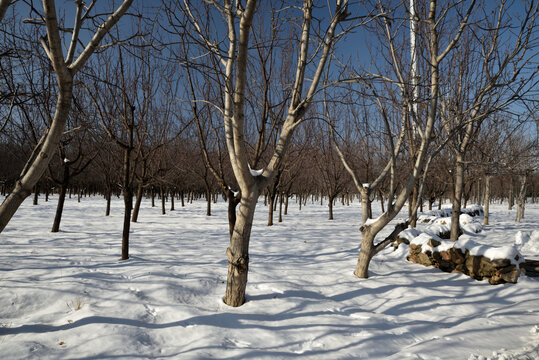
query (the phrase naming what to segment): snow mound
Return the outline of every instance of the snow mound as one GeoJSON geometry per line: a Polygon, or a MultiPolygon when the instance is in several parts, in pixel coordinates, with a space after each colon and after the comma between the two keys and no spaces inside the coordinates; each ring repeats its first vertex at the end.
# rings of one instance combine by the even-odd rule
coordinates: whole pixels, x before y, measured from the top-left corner
{"type": "Polygon", "coordinates": [[[539,255],[539,230],[535,230],[531,231],[518,231],[515,237],[515,246],[523,253],[535,254],[539,255]]]}

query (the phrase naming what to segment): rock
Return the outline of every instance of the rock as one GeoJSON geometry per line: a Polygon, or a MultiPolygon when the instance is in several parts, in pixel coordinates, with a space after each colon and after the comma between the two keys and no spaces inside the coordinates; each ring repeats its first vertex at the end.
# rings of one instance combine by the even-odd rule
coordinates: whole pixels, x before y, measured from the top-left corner
{"type": "Polygon", "coordinates": [[[430,240],[426,243],[431,247],[433,247],[433,248],[438,246],[441,245],[441,242],[433,239],[428,239],[430,240]]]}
{"type": "MultiPolygon", "coordinates": [[[[464,254],[461,249],[456,248],[452,248],[442,251],[433,251],[429,250],[422,252],[422,245],[410,244],[410,254],[407,258],[409,261],[428,266],[436,267],[445,272],[457,272],[465,274],[477,280],[488,280],[490,284],[516,283],[520,275],[520,271],[517,266],[511,263],[510,259],[498,259],[490,260],[488,257],[471,255],[467,249],[464,254]]],[[[439,246],[441,242],[431,239],[428,243],[429,246],[434,247],[439,246]]]]}

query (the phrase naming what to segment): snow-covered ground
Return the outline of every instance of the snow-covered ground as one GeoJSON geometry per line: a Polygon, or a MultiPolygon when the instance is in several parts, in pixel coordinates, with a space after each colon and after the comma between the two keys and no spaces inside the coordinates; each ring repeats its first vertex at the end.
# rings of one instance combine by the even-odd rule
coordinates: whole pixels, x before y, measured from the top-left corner
{"type": "MultiPolygon", "coordinates": [[[[259,202],[251,237],[250,268],[246,305],[232,309],[223,304],[227,266],[225,254],[228,230],[225,204],[221,201],[213,207],[213,216],[205,217],[205,202],[195,202],[163,216],[145,200],[138,223],[132,225],[130,261],[119,261],[123,202],[114,199],[111,217],[104,217],[105,200],[99,198],[67,199],[60,233],[50,233],[56,202],[54,197],[47,203],[41,199],[37,207],[27,200],[0,237],[0,359],[164,358],[169,359],[347,359],[539,359],[539,279],[521,276],[518,283],[493,286],[459,274],[445,273],[405,261],[406,250],[387,249],[373,259],[370,279],[358,279],[353,274],[360,242],[358,229],[361,216],[358,202],[348,206],[336,205],[334,221],[327,221],[327,207],[309,203],[300,211],[293,201],[284,222],[267,228],[267,209],[259,202]]],[[[490,226],[473,239],[479,243],[497,246],[517,244],[523,256],[539,259],[538,245],[539,205],[527,204],[525,221],[518,225],[506,205],[491,205],[490,226]]]]}

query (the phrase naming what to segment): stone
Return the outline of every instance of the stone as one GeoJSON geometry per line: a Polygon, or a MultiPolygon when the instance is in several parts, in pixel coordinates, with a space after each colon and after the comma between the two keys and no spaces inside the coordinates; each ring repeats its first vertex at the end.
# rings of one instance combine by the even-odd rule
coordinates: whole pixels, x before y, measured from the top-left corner
{"type": "Polygon", "coordinates": [[[441,245],[441,242],[434,239],[428,239],[430,240],[426,243],[431,247],[433,247],[433,248],[438,246],[441,245]]]}

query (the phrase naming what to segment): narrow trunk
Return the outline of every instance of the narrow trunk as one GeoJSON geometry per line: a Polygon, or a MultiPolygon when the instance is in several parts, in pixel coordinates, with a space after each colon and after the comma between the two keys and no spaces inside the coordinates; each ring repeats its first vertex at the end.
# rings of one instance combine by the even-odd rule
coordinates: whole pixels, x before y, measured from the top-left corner
{"type": "Polygon", "coordinates": [[[490,181],[491,177],[490,175],[486,175],[485,180],[484,201],[484,218],[483,225],[489,225],[489,213],[490,193],[490,181]]]}
{"type": "Polygon", "coordinates": [[[334,198],[332,196],[328,196],[328,200],[329,216],[329,220],[333,220],[334,219],[333,214],[333,202],[334,198]]]}
{"type": "Polygon", "coordinates": [[[273,224],[273,220],[274,204],[275,198],[274,194],[270,194],[268,197],[269,202],[268,205],[268,222],[267,226],[272,226],[273,224]]]}
{"type": "Polygon", "coordinates": [[[379,196],[381,208],[382,213],[386,212],[385,211],[384,204],[384,198],[382,193],[380,190],[379,195],[379,196]]]}
{"type": "Polygon", "coordinates": [[[155,193],[153,187],[153,185],[150,190],[151,194],[151,204],[152,208],[155,207],[155,193]]]}
{"type": "Polygon", "coordinates": [[[206,216],[211,216],[211,203],[212,201],[211,192],[209,188],[210,187],[206,187],[206,199],[207,201],[206,216]]]}
{"type": "Polygon", "coordinates": [[[512,177],[510,177],[509,186],[509,191],[508,206],[508,210],[512,210],[512,209],[514,205],[514,197],[513,188],[512,177]]]}
{"type": "Polygon", "coordinates": [[[159,190],[160,188],[161,205],[162,215],[164,215],[166,214],[165,201],[165,194],[162,185],[160,185],[159,190]]]}
{"type": "Polygon", "coordinates": [[[58,202],[55,216],[51,232],[58,232],[60,227],[61,220],[64,206],[66,194],[66,190],[69,185],[70,173],[68,165],[64,163],[62,183],[60,185],[60,189],[59,198],[58,202]]]}
{"type": "Polygon", "coordinates": [[[62,184],[61,186],[60,184],[60,190],[58,202],[55,216],[51,232],[58,232],[60,227],[61,220],[64,206],[66,195],[66,186],[62,184]]]}
{"type": "Polygon", "coordinates": [[[285,199],[284,215],[288,215],[288,211],[289,199],[290,196],[287,192],[285,199]]]}
{"type": "Polygon", "coordinates": [[[138,220],[139,213],[143,194],[143,186],[141,181],[138,185],[137,190],[135,205],[133,211],[131,219],[132,222],[137,222],[138,220]]]}
{"type": "MultiPolygon", "coordinates": [[[[129,237],[131,217],[133,192],[131,187],[130,178],[130,162],[131,148],[127,147],[129,148],[124,149],[123,170],[123,182],[124,212],[124,216],[122,238],[121,260],[125,260],[129,259],[129,237]]],[[[132,127],[130,130],[132,140],[132,127]]]]}
{"type": "Polygon", "coordinates": [[[185,195],[183,189],[180,193],[181,199],[181,207],[185,207],[185,195]]]}
{"type": "Polygon", "coordinates": [[[280,224],[283,220],[282,214],[283,208],[283,201],[284,203],[283,197],[283,193],[280,193],[279,196],[279,210],[278,221],[280,224]]]}
{"type": "Polygon", "coordinates": [[[227,305],[235,307],[241,306],[245,301],[245,293],[247,282],[249,258],[249,242],[253,219],[255,211],[258,194],[258,190],[254,189],[252,191],[246,192],[242,192],[241,205],[241,211],[238,212],[232,236],[230,240],[230,245],[226,251],[228,262],[228,272],[226,290],[224,301],[227,305]]]}
{"type": "Polygon", "coordinates": [[[35,184],[37,185],[34,188],[34,194],[33,205],[38,205],[39,191],[39,184],[35,184]]]}
{"type": "Polygon", "coordinates": [[[175,202],[174,198],[175,196],[174,192],[171,192],[171,197],[170,195],[171,201],[171,206],[170,211],[175,211],[175,207],[174,200],[175,202]]]}
{"type": "Polygon", "coordinates": [[[524,217],[524,213],[526,196],[526,182],[527,178],[526,175],[521,175],[519,176],[520,180],[520,188],[517,201],[518,201],[517,208],[516,222],[520,222],[524,217]]]}
{"type": "Polygon", "coordinates": [[[417,211],[412,211],[417,208],[419,194],[418,193],[418,186],[417,181],[414,186],[413,191],[411,195],[411,202],[408,204],[412,206],[409,209],[410,226],[415,227],[416,227],[417,219],[417,211]],[[411,212],[410,214],[410,210],[412,210],[411,212]]]}
{"type": "Polygon", "coordinates": [[[111,202],[112,190],[109,188],[107,188],[106,193],[106,211],[105,216],[109,216],[110,214],[111,202]]]}
{"type": "Polygon", "coordinates": [[[464,181],[464,170],[463,159],[461,156],[457,156],[457,160],[455,172],[454,187],[454,194],[452,204],[451,230],[450,237],[451,241],[458,241],[460,226],[459,222],[461,210],[461,206],[462,196],[464,181]]]}

